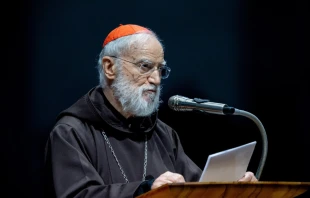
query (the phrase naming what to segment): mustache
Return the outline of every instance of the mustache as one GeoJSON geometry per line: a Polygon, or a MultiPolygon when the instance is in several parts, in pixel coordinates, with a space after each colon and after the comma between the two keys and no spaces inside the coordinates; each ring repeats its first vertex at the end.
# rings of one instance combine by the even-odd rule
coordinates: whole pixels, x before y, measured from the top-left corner
{"type": "Polygon", "coordinates": [[[153,91],[157,92],[159,90],[159,86],[153,85],[146,85],[142,87],[142,91],[153,91]]]}

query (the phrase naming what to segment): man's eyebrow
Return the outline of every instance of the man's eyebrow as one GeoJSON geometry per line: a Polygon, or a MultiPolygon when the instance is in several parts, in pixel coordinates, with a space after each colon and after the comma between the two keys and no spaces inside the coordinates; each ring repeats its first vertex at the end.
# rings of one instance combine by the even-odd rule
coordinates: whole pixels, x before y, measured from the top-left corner
{"type": "MultiPolygon", "coordinates": [[[[154,62],[148,59],[144,58],[140,59],[137,63],[146,62],[150,63],[154,63],[154,62]]],[[[168,63],[164,60],[160,63],[159,64],[163,66],[167,64],[168,63]]]]}
{"type": "Polygon", "coordinates": [[[145,58],[143,58],[139,60],[138,63],[145,62],[154,63],[150,60],[145,58]]]}

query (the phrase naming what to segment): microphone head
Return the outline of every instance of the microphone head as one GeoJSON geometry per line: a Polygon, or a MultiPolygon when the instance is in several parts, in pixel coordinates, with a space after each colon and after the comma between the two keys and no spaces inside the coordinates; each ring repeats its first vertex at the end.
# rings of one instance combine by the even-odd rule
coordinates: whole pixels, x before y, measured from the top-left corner
{"type": "Polygon", "coordinates": [[[184,109],[179,105],[181,105],[180,103],[191,99],[188,98],[183,96],[177,95],[170,97],[168,101],[168,105],[172,110],[177,111],[184,111],[184,109]]]}
{"type": "Polygon", "coordinates": [[[171,96],[168,101],[168,107],[169,105],[170,109],[175,110],[176,104],[175,106],[176,102],[176,98],[179,96],[171,96]]]}
{"type": "Polygon", "coordinates": [[[170,97],[168,101],[168,105],[172,110],[177,111],[195,111],[197,110],[203,112],[215,114],[219,114],[223,115],[226,114],[230,114],[230,115],[234,114],[235,110],[233,107],[230,107],[225,104],[219,103],[210,102],[209,100],[196,98],[192,99],[183,96],[177,95],[170,97]]]}

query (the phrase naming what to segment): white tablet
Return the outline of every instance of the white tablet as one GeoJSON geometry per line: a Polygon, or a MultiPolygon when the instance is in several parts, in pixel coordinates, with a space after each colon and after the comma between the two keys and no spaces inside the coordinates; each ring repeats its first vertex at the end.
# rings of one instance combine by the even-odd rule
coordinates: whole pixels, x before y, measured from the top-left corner
{"type": "Polygon", "coordinates": [[[256,144],[256,141],[243,145],[207,156],[208,158],[202,174],[200,178],[199,182],[227,182],[236,181],[243,177],[247,169],[252,155],[256,144]]]}

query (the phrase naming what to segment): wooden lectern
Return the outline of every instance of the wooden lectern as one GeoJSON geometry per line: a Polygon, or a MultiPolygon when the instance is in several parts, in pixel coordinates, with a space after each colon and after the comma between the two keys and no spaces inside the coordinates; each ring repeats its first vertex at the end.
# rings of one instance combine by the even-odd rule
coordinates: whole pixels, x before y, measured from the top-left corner
{"type": "Polygon", "coordinates": [[[195,182],[179,183],[167,184],[143,194],[136,198],[238,198],[292,198],[302,194],[310,187],[310,182],[262,182],[257,182],[195,182]]]}

